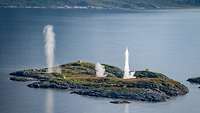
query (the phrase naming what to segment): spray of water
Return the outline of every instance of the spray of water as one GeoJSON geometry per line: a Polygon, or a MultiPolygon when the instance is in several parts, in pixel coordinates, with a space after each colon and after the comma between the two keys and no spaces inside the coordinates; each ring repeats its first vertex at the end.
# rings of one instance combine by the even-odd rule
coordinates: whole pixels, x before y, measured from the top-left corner
{"type": "Polygon", "coordinates": [[[124,74],[124,79],[130,78],[130,76],[129,71],[130,73],[129,64],[129,53],[128,48],[126,48],[125,53],[125,61],[124,74]]]}
{"type": "Polygon", "coordinates": [[[124,75],[123,77],[124,79],[137,78],[134,76],[135,72],[136,71],[130,71],[129,64],[129,53],[128,48],[126,48],[125,53],[125,62],[124,71],[124,75]]]}
{"type": "Polygon", "coordinates": [[[104,66],[102,66],[98,61],[95,66],[96,74],[97,77],[106,77],[105,73],[105,69],[104,66]]]}
{"type": "Polygon", "coordinates": [[[47,65],[48,71],[48,73],[52,73],[53,72],[54,60],[54,56],[55,40],[55,34],[53,30],[53,26],[51,25],[46,25],[43,30],[44,37],[45,41],[45,52],[47,65]]]}

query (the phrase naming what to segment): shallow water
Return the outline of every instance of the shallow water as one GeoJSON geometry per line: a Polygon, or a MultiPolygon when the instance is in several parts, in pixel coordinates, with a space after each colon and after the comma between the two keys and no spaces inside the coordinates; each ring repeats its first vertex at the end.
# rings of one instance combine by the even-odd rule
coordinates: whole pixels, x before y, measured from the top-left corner
{"type": "Polygon", "coordinates": [[[0,111],[3,113],[190,113],[200,113],[198,96],[200,95],[200,91],[196,85],[192,85],[184,81],[189,77],[200,75],[199,64],[200,53],[198,51],[200,48],[200,21],[200,9],[175,10],[139,11],[134,11],[130,12],[113,10],[77,10],[49,9],[0,9],[0,84],[0,111]],[[161,72],[185,84],[190,89],[190,93],[185,96],[175,98],[166,102],[156,103],[133,102],[128,105],[115,105],[108,102],[112,99],[89,97],[69,94],[67,91],[59,90],[55,90],[33,89],[26,87],[26,83],[14,82],[8,80],[9,76],[7,73],[21,69],[45,67],[45,63],[44,44],[42,30],[46,24],[54,24],[56,36],[56,63],[61,64],[81,59],[82,60],[105,63],[123,67],[124,59],[124,51],[126,47],[129,47],[131,67],[139,70],[147,68],[153,71],[161,72]]]}

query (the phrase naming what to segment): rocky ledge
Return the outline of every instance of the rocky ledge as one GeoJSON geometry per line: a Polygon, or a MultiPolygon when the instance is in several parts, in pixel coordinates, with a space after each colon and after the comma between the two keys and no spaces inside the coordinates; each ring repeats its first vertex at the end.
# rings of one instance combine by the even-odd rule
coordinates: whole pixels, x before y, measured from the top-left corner
{"type": "MultiPolygon", "coordinates": [[[[76,94],[89,96],[102,97],[118,99],[123,99],[143,101],[154,102],[160,102],[165,101],[174,97],[187,94],[189,92],[187,87],[180,83],[176,81],[169,78],[163,74],[149,71],[136,71],[135,76],[137,77],[134,79],[122,79],[123,71],[119,68],[114,66],[106,65],[108,64],[103,64],[105,68],[105,72],[108,76],[103,78],[95,77],[95,64],[81,61],[76,62],[70,63],[59,66],[60,70],[61,70],[61,74],[57,73],[46,73],[47,69],[46,68],[42,69],[33,69],[14,72],[9,74],[16,77],[20,77],[31,78],[38,80],[28,85],[28,87],[35,88],[48,88],[65,89],[70,90],[72,94],[76,94]]],[[[54,67],[56,69],[59,67],[54,67]]]]}
{"type": "Polygon", "coordinates": [[[15,81],[24,82],[31,81],[35,81],[36,79],[28,77],[20,77],[16,76],[12,76],[11,75],[10,80],[15,81]]]}
{"type": "Polygon", "coordinates": [[[130,104],[131,102],[124,100],[113,100],[115,101],[110,101],[110,103],[117,104],[130,104]]]}

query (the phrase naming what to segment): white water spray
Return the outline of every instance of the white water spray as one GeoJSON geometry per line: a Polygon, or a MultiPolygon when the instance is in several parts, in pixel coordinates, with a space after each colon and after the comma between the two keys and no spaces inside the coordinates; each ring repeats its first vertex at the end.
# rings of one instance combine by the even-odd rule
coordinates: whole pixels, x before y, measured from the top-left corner
{"type": "Polygon", "coordinates": [[[55,40],[55,34],[53,30],[53,26],[51,25],[46,25],[43,30],[43,32],[45,40],[45,49],[46,59],[48,71],[48,73],[52,73],[53,72],[54,60],[54,56],[55,40]]]}
{"type": "Polygon", "coordinates": [[[105,73],[105,69],[103,65],[101,65],[98,61],[95,66],[96,74],[97,77],[106,77],[105,73]]]}
{"type": "Polygon", "coordinates": [[[124,74],[123,78],[125,79],[136,78],[134,76],[135,72],[130,72],[129,65],[129,53],[128,48],[126,48],[125,53],[125,61],[124,74]]]}
{"type": "Polygon", "coordinates": [[[125,61],[124,74],[124,79],[129,78],[129,74],[130,76],[129,71],[130,73],[129,64],[129,53],[128,48],[126,48],[125,53],[125,61]]]}

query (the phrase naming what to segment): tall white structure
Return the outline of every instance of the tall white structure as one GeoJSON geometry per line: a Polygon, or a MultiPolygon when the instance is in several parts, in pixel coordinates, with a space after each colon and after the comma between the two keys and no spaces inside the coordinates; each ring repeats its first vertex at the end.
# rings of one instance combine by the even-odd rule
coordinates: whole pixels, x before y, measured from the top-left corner
{"type": "Polygon", "coordinates": [[[129,53],[128,48],[126,48],[125,53],[125,61],[124,74],[123,78],[125,79],[136,78],[134,75],[135,74],[134,70],[133,72],[130,72],[129,63],[129,53]]]}

